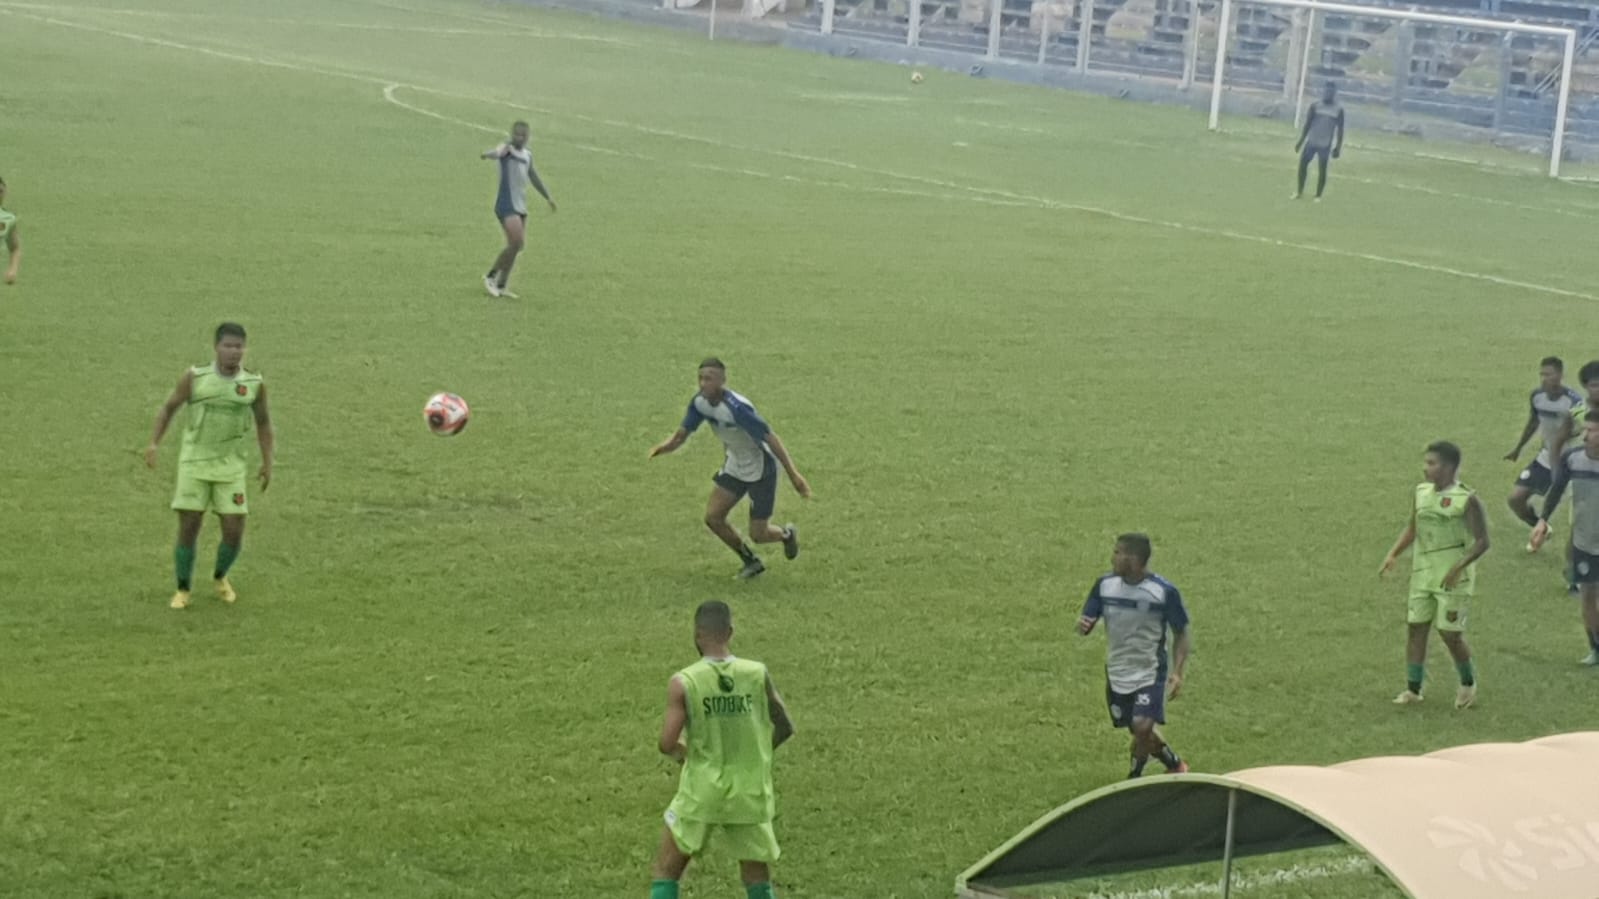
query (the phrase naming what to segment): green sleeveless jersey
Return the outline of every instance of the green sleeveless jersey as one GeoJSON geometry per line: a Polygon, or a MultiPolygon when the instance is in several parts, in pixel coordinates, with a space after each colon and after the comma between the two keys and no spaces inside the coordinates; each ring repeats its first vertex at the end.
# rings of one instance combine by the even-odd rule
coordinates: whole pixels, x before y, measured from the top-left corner
{"type": "MultiPolygon", "coordinates": [[[[1412,549],[1413,557],[1412,588],[1439,591],[1443,577],[1468,553],[1474,541],[1466,520],[1466,508],[1474,491],[1458,482],[1441,491],[1429,482],[1417,485],[1415,496],[1415,541],[1412,549]]],[[[1464,570],[1455,590],[1469,592],[1474,586],[1475,564],[1464,570]]]]}
{"type": "Polygon", "coordinates": [[[246,475],[248,446],[246,438],[253,426],[253,408],[263,383],[260,375],[241,369],[234,377],[220,375],[214,363],[192,367],[192,391],[187,406],[188,411],[179,463],[187,467],[192,476],[207,480],[227,481],[246,475]]]}
{"type": "Polygon", "coordinates": [[[9,237],[17,222],[17,217],[12,213],[0,208],[0,246],[5,246],[9,237]]]}
{"type": "Polygon", "coordinates": [[[767,667],[756,661],[731,658],[723,660],[703,659],[677,673],[684,685],[687,713],[686,754],[679,787],[670,808],[681,818],[716,824],[769,824],[775,816],[775,797],[772,776],[773,730],[767,696],[767,667]]]}

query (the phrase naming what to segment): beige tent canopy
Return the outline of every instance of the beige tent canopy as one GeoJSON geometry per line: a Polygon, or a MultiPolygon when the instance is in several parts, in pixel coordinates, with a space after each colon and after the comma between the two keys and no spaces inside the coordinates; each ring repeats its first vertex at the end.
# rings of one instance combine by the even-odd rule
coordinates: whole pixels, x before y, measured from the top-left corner
{"type": "Polygon", "coordinates": [[[1046,815],[961,875],[955,886],[962,897],[1004,896],[1008,887],[1059,883],[1079,878],[1222,860],[1224,896],[1230,889],[1232,859],[1345,842],[1363,851],[1411,899],[1599,899],[1599,731],[1558,735],[1518,744],[1476,744],[1414,757],[1369,758],[1326,767],[1280,766],[1249,769],[1222,776],[1196,774],[1152,777],[1123,782],[1086,795],[1046,815]]]}

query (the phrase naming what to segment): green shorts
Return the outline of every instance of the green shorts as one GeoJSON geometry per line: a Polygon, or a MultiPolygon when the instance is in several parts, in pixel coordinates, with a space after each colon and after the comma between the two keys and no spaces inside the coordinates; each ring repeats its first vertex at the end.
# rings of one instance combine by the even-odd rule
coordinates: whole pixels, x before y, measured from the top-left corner
{"type": "Polygon", "coordinates": [[[1467,620],[1471,593],[1466,591],[1417,590],[1413,588],[1408,599],[1408,624],[1434,624],[1439,631],[1464,632],[1467,620]]]}
{"type": "Polygon", "coordinates": [[[772,823],[754,824],[716,824],[681,818],[670,808],[665,814],[665,823],[679,850],[691,858],[699,856],[711,841],[716,842],[720,851],[742,861],[773,863],[780,857],[780,850],[772,823]]]}
{"type": "Polygon", "coordinates": [[[174,497],[170,508],[179,511],[206,512],[210,511],[220,515],[245,515],[248,511],[246,487],[247,476],[243,472],[233,479],[215,480],[198,477],[180,463],[174,497]]]}

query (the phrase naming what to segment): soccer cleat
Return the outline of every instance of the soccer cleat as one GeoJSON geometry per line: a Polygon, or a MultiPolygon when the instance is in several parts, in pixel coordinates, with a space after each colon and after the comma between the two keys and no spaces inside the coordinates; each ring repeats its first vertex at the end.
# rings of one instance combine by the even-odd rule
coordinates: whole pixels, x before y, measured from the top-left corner
{"type": "Polygon", "coordinates": [[[1318,196],[1314,198],[1313,202],[1318,204],[1322,202],[1322,196],[1318,196]]]}
{"type": "Polygon", "coordinates": [[[215,579],[215,590],[217,598],[226,603],[230,604],[236,602],[237,598],[236,593],[226,578],[215,579]]]}
{"type": "Polygon", "coordinates": [[[790,523],[785,525],[783,543],[785,557],[790,560],[794,559],[799,555],[800,549],[797,534],[797,530],[794,524],[790,523]]]}
{"type": "Polygon", "coordinates": [[[740,580],[744,580],[753,578],[761,574],[766,570],[766,566],[759,558],[755,558],[745,564],[735,577],[740,580]]]}
{"type": "Polygon", "coordinates": [[[1599,667],[1599,650],[1592,650],[1581,660],[1580,664],[1589,667],[1599,667]]]}
{"type": "Polygon", "coordinates": [[[1298,200],[1302,198],[1302,193],[1296,192],[1290,195],[1290,200],[1298,200]]]}
{"type": "Polygon", "coordinates": [[[1477,690],[1475,684],[1469,686],[1463,685],[1458,688],[1455,704],[1456,710],[1462,710],[1470,708],[1474,705],[1477,690]]]}
{"type": "Polygon", "coordinates": [[[498,288],[499,292],[497,295],[503,298],[512,299],[519,299],[519,295],[513,292],[506,287],[503,286],[498,288]]]}
{"type": "Polygon", "coordinates": [[[484,277],[484,285],[486,290],[490,296],[499,297],[502,295],[501,289],[494,279],[490,277],[484,277]]]}
{"type": "Polygon", "coordinates": [[[1189,772],[1189,764],[1184,760],[1180,760],[1176,768],[1170,768],[1166,769],[1166,774],[1184,774],[1189,772]]]}
{"type": "Polygon", "coordinates": [[[1415,693],[1407,690],[1399,694],[1392,702],[1397,705],[1407,705],[1421,703],[1423,700],[1423,694],[1415,693]]]}
{"type": "Polygon", "coordinates": [[[187,608],[190,604],[191,592],[186,590],[177,590],[169,604],[170,608],[179,610],[187,608]]]}
{"type": "Polygon", "coordinates": [[[1536,531],[1529,537],[1527,548],[1527,553],[1537,553],[1551,535],[1553,530],[1552,526],[1545,528],[1541,538],[1536,531]]]}

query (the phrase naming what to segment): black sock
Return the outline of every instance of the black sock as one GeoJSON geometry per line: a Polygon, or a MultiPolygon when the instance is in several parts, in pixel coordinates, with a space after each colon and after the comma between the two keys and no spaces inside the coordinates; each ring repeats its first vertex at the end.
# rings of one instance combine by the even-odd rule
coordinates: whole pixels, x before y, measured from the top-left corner
{"type": "Polygon", "coordinates": [[[758,562],[759,558],[747,543],[742,542],[736,552],[741,560],[748,564],[758,562]]]}
{"type": "Polygon", "coordinates": [[[1595,652],[1599,652],[1599,632],[1589,632],[1588,635],[1590,646],[1595,652]]]}
{"type": "Polygon", "coordinates": [[[491,269],[485,277],[490,280],[496,280],[499,273],[497,269],[491,269]]]}
{"type": "Polygon", "coordinates": [[[1417,680],[1407,681],[1407,686],[1410,692],[1414,694],[1420,695],[1422,688],[1422,682],[1417,680]]]}
{"type": "Polygon", "coordinates": [[[1139,758],[1135,756],[1132,759],[1130,771],[1128,777],[1133,778],[1142,776],[1147,761],[1147,757],[1139,758]]]}
{"type": "Polygon", "coordinates": [[[1536,527],[1540,519],[1538,513],[1529,505],[1524,513],[1518,513],[1518,518],[1530,526],[1536,527]]]}
{"type": "Polygon", "coordinates": [[[1182,763],[1180,758],[1168,744],[1162,748],[1158,755],[1163,765],[1170,771],[1174,771],[1179,768],[1182,763]]]}

